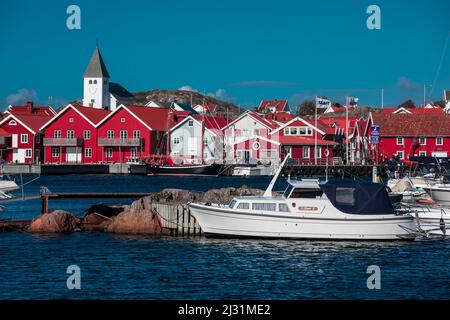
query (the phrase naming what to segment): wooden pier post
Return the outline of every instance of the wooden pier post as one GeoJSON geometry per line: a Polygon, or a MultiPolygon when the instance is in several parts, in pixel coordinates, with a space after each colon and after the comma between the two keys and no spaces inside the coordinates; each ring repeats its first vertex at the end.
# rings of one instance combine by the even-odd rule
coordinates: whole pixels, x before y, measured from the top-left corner
{"type": "Polygon", "coordinates": [[[41,197],[42,201],[41,208],[41,214],[49,213],[48,212],[49,199],[47,195],[42,195],[41,197]]]}

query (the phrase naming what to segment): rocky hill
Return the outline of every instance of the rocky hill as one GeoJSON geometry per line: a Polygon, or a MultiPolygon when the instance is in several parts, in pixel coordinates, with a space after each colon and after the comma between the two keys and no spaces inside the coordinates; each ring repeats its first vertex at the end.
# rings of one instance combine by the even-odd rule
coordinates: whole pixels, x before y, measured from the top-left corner
{"type": "Polygon", "coordinates": [[[242,113],[242,110],[237,106],[229,102],[222,101],[217,99],[210,96],[203,95],[197,92],[182,90],[167,90],[155,89],[149,91],[137,92],[133,93],[136,104],[140,104],[144,105],[149,102],[153,101],[157,103],[167,104],[171,104],[173,102],[191,104],[191,100],[193,105],[205,103],[211,105],[215,106],[219,106],[216,111],[221,112],[227,112],[231,115],[236,115],[242,113]]]}

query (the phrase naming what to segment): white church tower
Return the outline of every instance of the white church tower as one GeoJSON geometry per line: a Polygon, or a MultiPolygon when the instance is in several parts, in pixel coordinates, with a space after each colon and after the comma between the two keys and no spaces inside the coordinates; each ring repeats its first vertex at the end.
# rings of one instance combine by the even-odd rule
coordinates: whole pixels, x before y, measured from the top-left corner
{"type": "Polygon", "coordinates": [[[84,85],[83,106],[90,106],[99,109],[110,109],[109,77],[110,77],[105,65],[102,57],[98,48],[96,47],[90,61],[88,66],[84,74],[84,85]]]}

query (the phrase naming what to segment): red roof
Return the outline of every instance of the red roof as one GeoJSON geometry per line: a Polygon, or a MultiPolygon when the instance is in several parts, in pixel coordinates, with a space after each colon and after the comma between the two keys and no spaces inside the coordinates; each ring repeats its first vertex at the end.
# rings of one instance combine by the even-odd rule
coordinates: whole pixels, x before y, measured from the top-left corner
{"type": "Polygon", "coordinates": [[[170,111],[173,115],[173,111],[168,108],[150,107],[146,106],[130,105],[125,105],[132,113],[153,130],[158,131],[167,131],[168,127],[168,121],[169,113],[170,111]]]}
{"type": "Polygon", "coordinates": [[[15,117],[29,128],[36,133],[40,132],[40,128],[46,123],[53,118],[54,114],[44,115],[34,115],[18,114],[14,114],[15,117]]]}
{"type": "Polygon", "coordinates": [[[278,112],[276,113],[270,113],[265,116],[266,119],[275,121],[283,123],[285,123],[293,119],[293,115],[291,113],[287,112],[278,112]]]}
{"type": "Polygon", "coordinates": [[[253,110],[249,112],[249,115],[252,117],[256,120],[265,125],[271,129],[275,129],[279,126],[275,121],[268,119],[263,118],[263,117],[253,110]]]}
{"type": "Polygon", "coordinates": [[[51,107],[47,106],[34,106],[32,102],[27,102],[22,106],[16,105],[12,105],[8,107],[7,111],[12,114],[16,115],[18,114],[39,115],[43,115],[45,116],[50,114],[51,115],[55,115],[56,113],[51,107]]]}
{"type": "Polygon", "coordinates": [[[268,110],[273,109],[277,112],[289,111],[288,108],[288,101],[286,100],[279,100],[275,99],[273,100],[262,100],[258,108],[259,111],[262,112],[268,110]]]}
{"type": "Polygon", "coordinates": [[[230,121],[223,117],[213,116],[207,116],[203,117],[194,117],[198,120],[201,121],[203,120],[205,124],[205,127],[209,129],[216,129],[220,130],[227,125],[230,121]]]}
{"type": "Polygon", "coordinates": [[[408,137],[406,136],[412,137],[421,136],[425,137],[450,136],[450,116],[443,114],[435,115],[437,114],[382,114],[372,113],[373,123],[380,126],[380,136],[408,137]]]}
{"type": "Polygon", "coordinates": [[[104,118],[112,112],[108,110],[107,110],[81,106],[77,105],[73,107],[82,114],[88,119],[95,125],[99,123],[104,118]]]}
{"type": "MultiPolygon", "coordinates": [[[[319,123],[326,129],[324,130],[318,125],[320,129],[325,132],[329,134],[334,134],[336,133],[336,129],[342,129],[344,133],[347,128],[346,127],[346,117],[321,117],[317,120],[319,125],[319,123]]],[[[359,120],[359,117],[348,117],[349,126],[348,129],[349,133],[352,132],[356,122],[359,120]]]]}
{"type": "MultiPolygon", "coordinates": [[[[293,136],[280,136],[278,140],[282,145],[315,145],[315,138],[313,137],[293,136]]],[[[317,141],[317,145],[337,145],[337,143],[333,141],[324,140],[318,138],[317,141]]]]}
{"type": "MultiPolygon", "coordinates": [[[[404,108],[404,109],[413,114],[441,114],[443,113],[443,109],[439,107],[435,108],[404,108]]],[[[402,108],[384,108],[380,110],[382,114],[391,114],[402,108]]]]}

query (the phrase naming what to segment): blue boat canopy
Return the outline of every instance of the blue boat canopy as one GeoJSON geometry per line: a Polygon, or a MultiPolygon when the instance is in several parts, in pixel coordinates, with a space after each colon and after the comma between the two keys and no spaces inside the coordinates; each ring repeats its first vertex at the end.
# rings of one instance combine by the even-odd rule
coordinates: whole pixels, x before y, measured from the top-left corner
{"type": "Polygon", "coordinates": [[[377,214],[396,214],[390,200],[386,189],[384,185],[370,182],[362,182],[350,180],[332,180],[320,185],[321,188],[328,198],[336,208],[345,213],[352,214],[360,214],[364,215],[377,214]]]}

